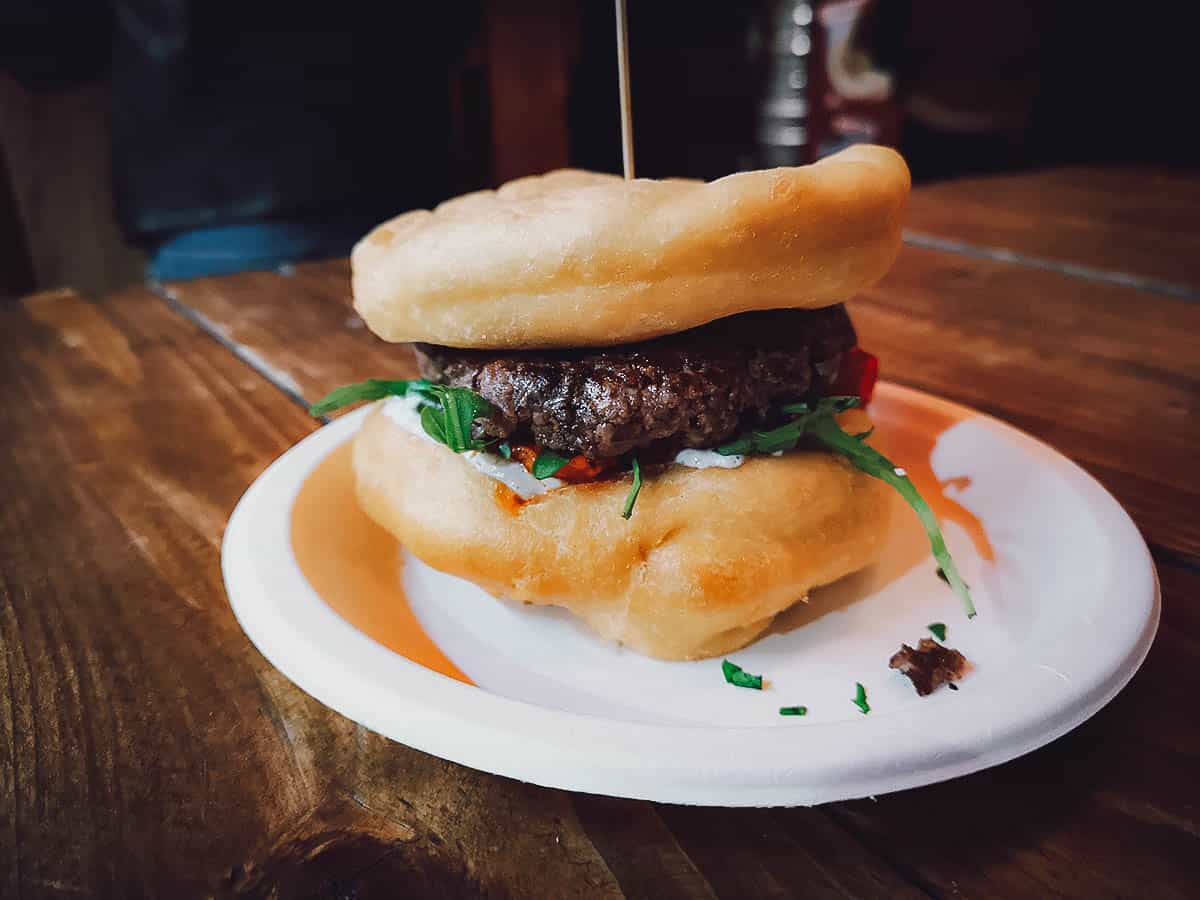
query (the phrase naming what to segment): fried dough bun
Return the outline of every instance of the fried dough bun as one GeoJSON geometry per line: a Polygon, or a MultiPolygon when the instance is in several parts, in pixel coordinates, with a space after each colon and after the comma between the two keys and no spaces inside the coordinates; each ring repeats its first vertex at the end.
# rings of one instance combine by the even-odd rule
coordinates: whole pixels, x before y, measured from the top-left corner
{"type": "Polygon", "coordinates": [[[515,180],[494,191],[476,191],[429,210],[410,211],[375,228],[352,251],[354,305],[369,327],[383,339],[479,349],[603,346],[640,341],[688,329],[735,313],[778,308],[818,308],[840,302],[878,280],[893,263],[901,243],[901,223],[910,188],[909,170],[898,153],[882,147],[859,144],[808,166],[739,173],[712,182],[638,179],[629,183],[617,176],[568,169],[515,180]]]}
{"type": "Polygon", "coordinates": [[[470,580],[492,594],[534,604],[567,607],[603,637],[659,659],[681,660],[723,655],[760,637],[775,615],[805,597],[810,589],[833,581],[877,561],[882,551],[892,503],[891,489],[832,454],[816,451],[749,459],[738,469],[693,469],[675,465],[648,474],[630,520],[620,517],[632,476],[559,488],[525,501],[445,447],[406,430],[376,408],[354,438],[353,459],[358,500],[363,510],[420,559],[438,570],[470,580]]]}

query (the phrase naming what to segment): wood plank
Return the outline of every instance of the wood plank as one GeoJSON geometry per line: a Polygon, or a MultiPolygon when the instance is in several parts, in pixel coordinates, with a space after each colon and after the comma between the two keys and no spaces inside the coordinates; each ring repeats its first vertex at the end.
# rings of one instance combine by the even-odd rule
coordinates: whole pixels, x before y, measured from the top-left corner
{"type": "Polygon", "coordinates": [[[894,869],[875,860],[864,863],[856,847],[848,854],[845,832],[822,809],[790,809],[790,829],[781,826],[779,811],[661,806],[659,813],[721,898],[825,898],[868,897],[917,898],[926,896],[923,891],[898,877],[894,869]]]}
{"type": "MultiPolygon", "coordinates": [[[[1003,418],[1053,445],[1094,473],[1124,504],[1151,541],[1171,549],[1200,556],[1200,474],[1193,462],[1200,442],[1200,305],[1111,284],[1095,284],[1048,271],[906,247],[895,267],[881,283],[849,304],[863,344],[881,357],[883,376],[957,400],[1003,418]]],[[[173,296],[238,345],[247,349],[311,401],[337,385],[373,376],[405,377],[415,373],[408,349],[376,340],[351,311],[348,272],[344,262],[302,266],[294,277],[257,273],[171,285],[173,296]]]]}
{"type": "Polygon", "coordinates": [[[213,891],[254,894],[258,887],[298,882],[311,887],[381,864],[426,895],[453,896],[554,884],[558,896],[615,896],[618,886],[573,815],[569,796],[471,772],[381,739],[322,707],[292,686],[255,652],[237,626],[224,599],[217,548],[225,520],[241,492],[272,458],[315,426],[293,403],[148,293],[134,290],[96,306],[71,293],[40,295],[0,311],[0,378],[10,398],[0,409],[4,464],[0,471],[0,729],[0,826],[13,859],[0,894],[11,896],[74,892],[88,895],[196,896],[213,891]]]}
{"type": "Polygon", "coordinates": [[[1193,172],[1175,172],[1159,168],[1069,167],[1030,172],[954,179],[919,186],[914,190],[907,225],[917,232],[978,246],[1007,249],[1030,256],[1184,285],[1200,297],[1200,177],[1193,172]]]}
{"type": "Polygon", "coordinates": [[[1200,441],[1200,305],[1115,285],[1095,284],[1050,272],[906,247],[899,262],[880,284],[849,304],[863,345],[881,357],[882,376],[910,384],[998,415],[1050,443],[1092,471],[1128,509],[1149,539],[1165,547],[1200,557],[1200,475],[1194,462],[1200,441]]]}
{"type": "MultiPolygon", "coordinates": [[[[223,595],[218,554],[223,525],[239,495],[269,461],[316,426],[303,411],[201,329],[140,288],[94,303],[68,292],[39,295],[0,310],[0,380],[9,396],[0,415],[0,741],[0,895],[7,896],[398,896],[710,897],[706,871],[716,871],[719,847],[696,864],[649,804],[581,798],[464,769],[386,740],[319,705],[267,664],[238,629],[223,595]]],[[[855,838],[825,820],[819,847],[891,894],[904,895],[907,883],[855,838]]],[[[782,842],[757,851],[751,843],[739,850],[747,870],[784,884],[817,852],[782,842]]],[[[306,321],[299,279],[282,281],[295,308],[274,333],[264,319],[256,328],[286,338],[288,324],[306,321]]],[[[772,830],[770,814],[744,814],[758,832],[772,830]]],[[[857,883],[842,873],[817,884],[857,883]]]]}
{"type": "Polygon", "coordinates": [[[935,895],[974,897],[1193,897],[1200,880],[1200,782],[1194,774],[1200,761],[1200,736],[1190,711],[1194,708],[1195,661],[1200,652],[1200,570],[1159,557],[1157,561],[1163,594],[1163,617],[1158,637],[1142,669],[1112,703],[1082,726],[1047,747],[1009,764],[939,785],[834,807],[832,812],[877,849],[909,870],[935,895]]]}

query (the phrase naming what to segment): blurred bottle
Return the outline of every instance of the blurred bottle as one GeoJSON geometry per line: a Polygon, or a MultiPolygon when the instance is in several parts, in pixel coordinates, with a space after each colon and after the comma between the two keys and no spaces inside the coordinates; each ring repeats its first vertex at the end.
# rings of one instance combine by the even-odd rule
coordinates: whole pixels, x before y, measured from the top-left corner
{"type": "Polygon", "coordinates": [[[764,166],[801,165],[860,141],[893,145],[899,144],[901,117],[894,76],[875,61],[869,48],[878,19],[871,0],[781,0],[772,4],[766,19],[766,82],[760,109],[758,136],[759,163],[764,166]]]}
{"type": "Polygon", "coordinates": [[[826,156],[854,143],[871,143],[899,146],[902,118],[895,74],[882,65],[877,57],[881,26],[890,32],[896,23],[881,19],[889,5],[885,0],[826,0],[817,4],[814,32],[813,73],[811,88],[813,111],[810,117],[814,158],[826,156]]]}
{"type": "Polygon", "coordinates": [[[813,3],[806,0],[776,0],[766,17],[762,41],[765,51],[765,88],[760,107],[757,134],[757,164],[763,167],[792,166],[808,162],[811,157],[808,122],[809,114],[809,69],[812,47],[813,3]]]}

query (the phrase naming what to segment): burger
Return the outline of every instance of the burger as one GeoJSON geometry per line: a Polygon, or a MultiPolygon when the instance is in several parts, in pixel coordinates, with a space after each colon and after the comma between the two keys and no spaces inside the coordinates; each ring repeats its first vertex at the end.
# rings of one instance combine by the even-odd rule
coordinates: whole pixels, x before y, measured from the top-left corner
{"type": "Polygon", "coordinates": [[[917,509],[946,578],[970,602],[933,517],[904,472],[871,447],[865,413],[878,363],[860,347],[842,301],[882,277],[898,254],[910,179],[904,160],[889,148],[856,146],[809,166],[740,173],[711,182],[636,179],[568,169],[530,177],[396,217],[372,230],[352,251],[354,307],[378,337],[415,348],[421,379],[374,379],[337,389],[311,409],[316,416],[365,400],[376,404],[353,439],[357,502],[423,562],[509,600],[569,608],[602,638],[666,660],[722,655],[760,637],[776,615],[824,585],[874,563],[884,547],[894,489],[917,509]]]}

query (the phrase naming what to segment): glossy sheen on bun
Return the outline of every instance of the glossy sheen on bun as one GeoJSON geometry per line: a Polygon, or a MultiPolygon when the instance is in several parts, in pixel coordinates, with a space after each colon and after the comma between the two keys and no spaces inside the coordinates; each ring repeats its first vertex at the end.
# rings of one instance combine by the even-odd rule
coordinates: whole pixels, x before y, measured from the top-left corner
{"type": "Polygon", "coordinates": [[[713,182],[639,179],[629,183],[617,176],[566,170],[515,180],[498,189],[459,196],[431,211],[411,211],[377,227],[355,247],[352,256],[354,305],[371,329],[384,339],[484,349],[594,346],[639,341],[688,329],[739,312],[778,308],[816,308],[839,302],[881,278],[899,251],[901,222],[911,183],[904,159],[890,149],[866,145],[852,147],[812,165],[735,174],[713,182]]]}
{"type": "Polygon", "coordinates": [[[736,469],[690,469],[674,465],[648,475],[631,519],[620,517],[631,477],[561,488],[523,502],[503,486],[442,446],[407,431],[376,410],[356,436],[353,450],[358,500],[364,511],[422,560],[437,569],[473,581],[492,594],[534,604],[564,606],[583,618],[600,636],[662,659],[691,659],[724,654],[759,637],[775,615],[803,598],[811,588],[833,581],[876,561],[882,550],[893,498],[888,488],[830,453],[798,451],[779,458],[755,458],[736,469]]]}

